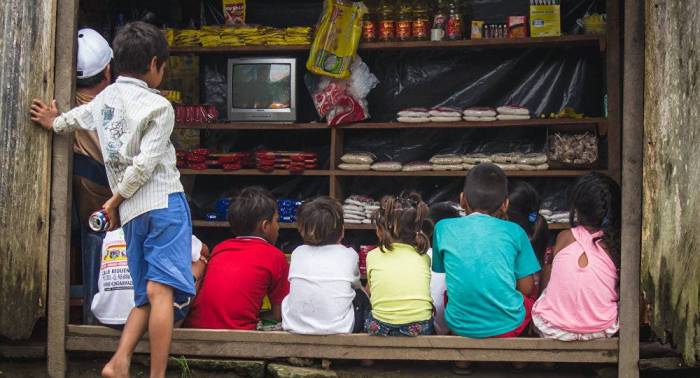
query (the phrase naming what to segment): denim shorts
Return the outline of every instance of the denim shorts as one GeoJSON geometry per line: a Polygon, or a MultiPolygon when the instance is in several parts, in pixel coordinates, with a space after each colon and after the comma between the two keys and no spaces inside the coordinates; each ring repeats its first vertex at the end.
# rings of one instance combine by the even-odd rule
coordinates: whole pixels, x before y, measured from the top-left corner
{"type": "Polygon", "coordinates": [[[399,325],[388,324],[380,321],[373,318],[371,312],[365,323],[365,329],[370,336],[405,336],[412,337],[422,335],[431,335],[434,333],[433,318],[423,321],[399,325]]]}

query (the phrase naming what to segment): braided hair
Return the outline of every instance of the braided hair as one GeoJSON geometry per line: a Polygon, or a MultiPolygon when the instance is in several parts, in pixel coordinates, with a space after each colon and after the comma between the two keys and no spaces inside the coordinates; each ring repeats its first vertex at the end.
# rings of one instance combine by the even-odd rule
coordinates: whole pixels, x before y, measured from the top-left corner
{"type": "Polygon", "coordinates": [[[619,185],[609,176],[597,172],[593,172],[579,178],[572,188],[569,195],[570,205],[570,221],[572,225],[578,225],[602,231],[603,236],[595,240],[601,240],[618,270],[620,266],[621,208],[621,195],[619,185]]]}
{"type": "Polygon", "coordinates": [[[414,246],[419,254],[425,254],[430,247],[430,241],[424,229],[428,228],[432,222],[427,217],[429,212],[429,208],[427,204],[423,202],[421,197],[418,193],[413,192],[409,193],[403,193],[398,196],[386,196],[381,199],[379,209],[375,211],[372,218],[377,228],[377,233],[379,241],[379,247],[382,252],[391,251],[393,248],[393,243],[402,243],[414,246]]]}

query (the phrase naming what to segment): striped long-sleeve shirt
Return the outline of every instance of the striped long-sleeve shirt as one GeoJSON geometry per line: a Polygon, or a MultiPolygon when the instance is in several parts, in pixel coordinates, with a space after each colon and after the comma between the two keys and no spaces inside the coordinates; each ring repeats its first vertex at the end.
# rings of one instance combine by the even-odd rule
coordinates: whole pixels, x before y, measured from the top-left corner
{"type": "Polygon", "coordinates": [[[103,90],[93,101],[62,114],[54,121],[53,128],[57,133],[78,129],[97,130],[111,191],[125,198],[119,209],[122,225],[148,211],[168,207],[168,194],[183,191],[176,165],[176,154],[170,138],[174,125],[174,112],[170,102],[148,86],[144,81],[129,77],[120,76],[115,82],[103,90]]]}

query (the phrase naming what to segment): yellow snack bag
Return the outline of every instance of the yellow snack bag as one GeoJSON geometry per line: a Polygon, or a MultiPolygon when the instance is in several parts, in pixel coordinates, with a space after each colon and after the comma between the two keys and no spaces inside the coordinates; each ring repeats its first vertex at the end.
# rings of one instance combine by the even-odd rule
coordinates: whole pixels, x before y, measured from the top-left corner
{"type": "Polygon", "coordinates": [[[325,0],[323,13],[317,27],[316,35],[314,39],[306,66],[310,72],[335,78],[344,79],[350,76],[349,68],[356,53],[362,30],[362,19],[367,10],[366,6],[361,2],[352,3],[342,0],[325,0]]]}
{"type": "Polygon", "coordinates": [[[560,5],[557,3],[551,3],[547,5],[530,5],[530,33],[531,37],[544,37],[561,36],[561,14],[560,5]]]}

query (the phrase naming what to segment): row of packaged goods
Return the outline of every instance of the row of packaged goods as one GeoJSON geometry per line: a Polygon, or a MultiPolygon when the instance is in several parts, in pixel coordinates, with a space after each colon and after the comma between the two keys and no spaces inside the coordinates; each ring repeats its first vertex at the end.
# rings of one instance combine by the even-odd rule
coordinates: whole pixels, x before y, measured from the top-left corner
{"type": "Polygon", "coordinates": [[[293,151],[273,151],[259,150],[252,152],[235,152],[217,153],[205,148],[199,148],[189,151],[177,151],[177,164],[178,168],[184,168],[196,170],[217,169],[222,169],[226,171],[234,171],[244,169],[257,169],[263,172],[270,172],[276,170],[287,170],[293,173],[299,173],[305,170],[312,170],[318,168],[318,161],[317,154],[313,152],[293,151]]]}
{"type": "MultiPolygon", "coordinates": [[[[379,202],[370,196],[354,194],[347,197],[342,203],[344,222],[347,225],[358,225],[360,224],[371,225],[374,212],[379,209],[379,202]]],[[[297,199],[281,198],[277,200],[279,218],[279,222],[286,223],[295,223],[297,212],[303,201],[297,199]]],[[[215,206],[215,211],[207,213],[205,216],[207,221],[227,221],[228,209],[231,203],[231,198],[225,197],[217,200],[215,206]]],[[[550,224],[566,224],[570,222],[569,212],[556,210],[542,209],[539,214],[550,224]]],[[[458,209],[460,214],[465,215],[463,210],[455,203],[454,206],[458,209]]]]}
{"type": "Polygon", "coordinates": [[[199,28],[179,29],[166,28],[164,31],[169,47],[227,47],[258,46],[265,45],[274,46],[307,45],[311,43],[312,37],[312,28],[303,26],[279,28],[257,25],[210,25],[199,28]]]}
{"type": "Polygon", "coordinates": [[[414,1],[407,0],[391,1],[381,0],[375,8],[371,6],[363,18],[362,27],[362,41],[367,42],[375,42],[425,40],[439,41],[444,40],[507,38],[561,36],[561,13],[559,0],[531,0],[529,8],[529,15],[516,15],[508,16],[505,23],[488,23],[483,20],[474,19],[467,25],[469,18],[468,11],[462,2],[455,0],[440,0],[433,2],[420,0],[414,1]]]}
{"type": "MultiPolygon", "coordinates": [[[[420,107],[413,107],[404,109],[398,112],[396,118],[398,122],[409,123],[444,122],[458,122],[463,120],[473,122],[507,121],[528,120],[532,118],[530,110],[526,107],[515,105],[504,105],[496,108],[488,107],[470,107],[465,109],[447,106],[438,106],[430,108],[420,107]]],[[[540,114],[538,118],[556,118],[581,119],[585,116],[581,113],[577,113],[571,108],[567,107],[558,113],[544,114],[540,114]]]]}
{"type": "Polygon", "coordinates": [[[455,171],[470,170],[478,164],[486,162],[497,164],[501,169],[509,171],[541,171],[553,168],[566,168],[570,169],[583,168],[593,168],[598,161],[598,140],[595,134],[591,132],[582,133],[554,133],[550,135],[547,144],[546,150],[542,152],[505,152],[491,153],[483,151],[476,151],[468,153],[447,153],[435,154],[426,161],[413,161],[409,162],[393,161],[378,161],[375,154],[362,151],[349,152],[340,157],[341,162],[337,167],[342,170],[357,171],[419,172],[424,171],[455,171]]]}

